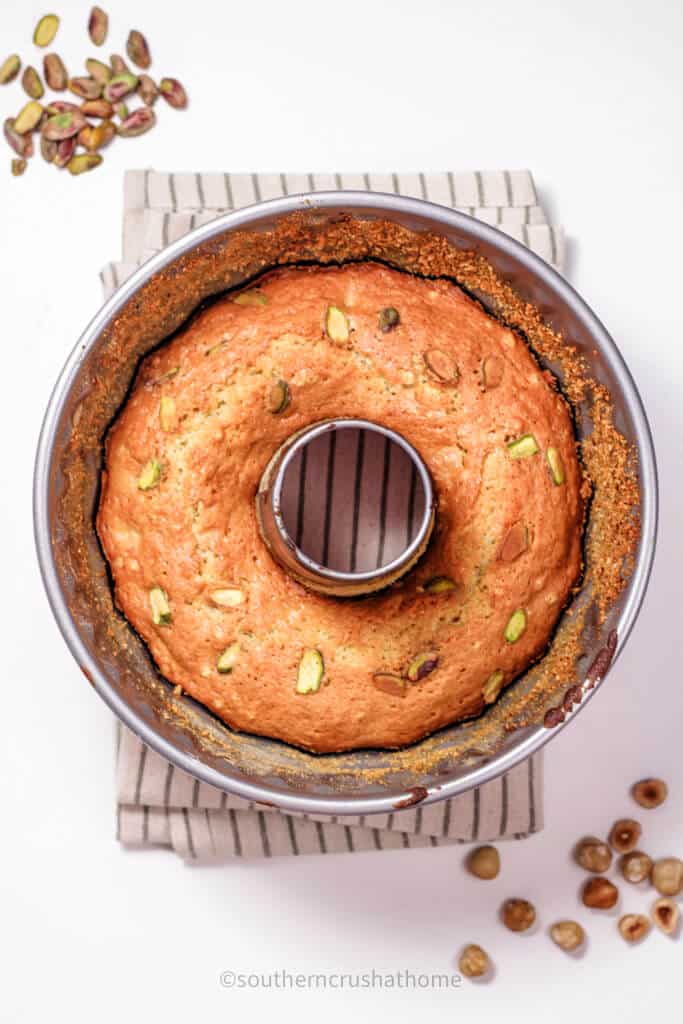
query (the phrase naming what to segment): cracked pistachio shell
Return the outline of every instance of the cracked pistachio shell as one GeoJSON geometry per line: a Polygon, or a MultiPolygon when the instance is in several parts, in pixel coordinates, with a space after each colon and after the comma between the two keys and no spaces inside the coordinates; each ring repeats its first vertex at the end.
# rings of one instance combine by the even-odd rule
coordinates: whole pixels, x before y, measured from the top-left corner
{"type": "Polygon", "coordinates": [[[296,691],[301,694],[315,693],[319,690],[324,674],[324,662],[321,652],[316,649],[310,648],[305,650],[300,660],[297,674],[296,691]]]}
{"type": "Polygon", "coordinates": [[[325,330],[328,336],[333,342],[341,344],[347,342],[349,338],[349,324],[348,319],[343,311],[336,306],[330,305],[327,309],[325,316],[325,330]]]}
{"type": "Polygon", "coordinates": [[[19,55],[13,54],[6,58],[0,65],[0,84],[8,84],[16,78],[21,67],[21,61],[19,55]]]}
{"type": "Polygon", "coordinates": [[[88,23],[88,31],[90,38],[94,45],[100,46],[105,42],[108,31],[108,15],[100,6],[93,6],[90,13],[88,23]]]}
{"type": "Polygon", "coordinates": [[[43,69],[46,82],[49,88],[55,91],[63,91],[67,88],[69,77],[64,64],[60,56],[55,53],[46,54],[43,60],[43,69]]]}
{"type": "Polygon", "coordinates": [[[34,44],[42,48],[48,46],[54,39],[59,27],[59,18],[53,14],[49,14],[42,17],[36,26],[33,37],[34,44]]]}

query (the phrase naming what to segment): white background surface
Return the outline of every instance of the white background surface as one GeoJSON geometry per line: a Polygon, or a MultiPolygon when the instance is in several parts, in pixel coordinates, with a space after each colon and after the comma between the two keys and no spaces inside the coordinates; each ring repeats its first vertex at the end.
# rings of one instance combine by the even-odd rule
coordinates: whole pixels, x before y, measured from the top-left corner
{"type": "MultiPolygon", "coordinates": [[[[474,0],[219,3],[117,0],[106,53],[122,49],[129,26],[147,32],[155,57],[153,72],[181,77],[191,94],[191,110],[181,115],[163,107],[156,131],[140,140],[122,140],[108,150],[103,168],[75,179],[35,161],[23,179],[10,179],[8,149],[0,178],[3,399],[0,403],[3,671],[0,807],[2,811],[1,929],[4,941],[0,1020],[17,1021],[223,1020],[270,1014],[305,1021],[391,1014],[393,1019],[574,1021],[589,1013],[622,1023],[673,1014],[682,947],[657,932],[638,948],[628,948],[616,932],[616,918],[578,908],[579,871],[568,859],[569,846],[584,831],[604,834],[615,817],[636,810],[626,791],[643,774],[660,774],[672,784],[669,804],[645,813],[643,847],[654,855],[683,854],[682,686],[680,662],[681,385],[680,242],[683,232],[681,115],[683,7],[673,2],[474,0]],[[530,167],[553,211],[573,237],[571,278],[611,331],[633,371],[651,418],[660,463],[662,511],[659,551],[647,601],[624,656],[585,714],[547,748],[546,829],[539,838],[502,847],[503,871],[495,883],[478,883],[463,874],[461,848],[250,863],[191,870],[166,852],[124,853],[114,841],[113,728],[109,712],[82,680],[51,619],[37,571],[31,532],[31,471],[40,420],[56,374],[101,299],[97,270],[119,250],[123,169],[148,166],[163,170],[360,170],[530,167]],[[220,971],[445,971],[464,941],[481,941],[498,965],[494,983],[440,992],[239,992],[220,988],[220,971]],[[587,926],[591,939],[586,956],[574,961],[553,946],[544,931],[557,916],[576,916],[587,926]],[[496,922],[496,907],[508,895],[525,895],[538,906],[542,928],[522,938],[496,922]]],[[[1,49],[40,58],[29,42],[40,7],[8,0],[0,13],[1,49]]],[[[72,66],[91,51],[84,28],[89,4],[59,0],[64,22],[56,47],[72,66]]],[[[623,884],[622,910],[644,910],[652,897],[623,884]]],[[[15,113],[22,95],[16,84],[0,90],[2,117],[15,113]]]]}

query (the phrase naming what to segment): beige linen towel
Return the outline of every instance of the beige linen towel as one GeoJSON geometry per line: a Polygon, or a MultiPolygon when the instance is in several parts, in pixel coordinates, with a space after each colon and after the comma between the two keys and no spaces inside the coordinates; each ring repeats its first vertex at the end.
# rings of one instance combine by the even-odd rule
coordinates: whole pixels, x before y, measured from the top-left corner
{"type": "MultiPolygon", "coordinates": [[[[430,846],[528,836],[542,828],[542,758],[539,754],[494,781],[457,798],[388,814],[343,816],[305,815],[258,807],[249,801],[217,790],[169,764],[124,727],[118,726],[117,759],[118,839],[128,847],[170,847],[188,861],[227,860],[233,857],[262,857],[430,846]]],[[[528,171],[359,174],[282,174],[160,173],[150,170],[129,172],[125,175],[123,246],[122,259],[105,267],[101,275],[107,296],[143,262],[180,236],[228,211],[265,199],[309,191],[352,189],[389,192],[422,198],[454,208],[501,228],[562,271],[564,264],[564,235],[561,228],[549,224],[539,202],[533,178],[528,171]]]]}

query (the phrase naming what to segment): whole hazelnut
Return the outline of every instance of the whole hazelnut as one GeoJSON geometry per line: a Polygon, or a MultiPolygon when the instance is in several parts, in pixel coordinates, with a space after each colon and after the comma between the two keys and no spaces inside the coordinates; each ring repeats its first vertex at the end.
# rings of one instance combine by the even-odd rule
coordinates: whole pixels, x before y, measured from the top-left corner
{"type": "Polygon", "coordinates": [[[477,848],[472,851],[467,858],[466,865],[469,872],[478,878],[488,880],[496,878],[500,871],[500,857],[498,851],[494,846],[486,845],[477,848]]]}
{"type": "Polygon", "coordinates": [[[489,956],[479,945],[473,944],[466,945],[460,955],[458,963],[460,972],[465,976],[469,978],[477,978],[482,976],[490,970],[491,964],[489,956]]]}
{"type": "Polygon", "coordinates": [[[612,861],[612,853],[607,843],[593,836],[587,836],[578,842],[574,849],[574,857],[578,864],[586,870],[596,873],[600,873],[608,870],[612,861]]]}
{"type": "Polygon", "coordinates": [[[635,850],[625,854],[620,858],[619,865],[622,876],[629,882],[635,884],[639,883],[650,877],[653,864],[652,859],[646,854],[641,851],[635,850]]]}
{"type": "Polygon", "coordinates": [[[617,853],[626,853],[635,849],[641,834],[642,829],[639,823],[632,819],[620,819],[615,822],[609,835],[609,843],[617,853]]]}
{"type": "Polygon", "coordinates": [[[671,897],[677,896],[683,889],[683,863],[679,858],[669,857],[656,861],[653,866],[651,876],[652,883],[660,894],[671,897]]]}
{"type": "Polygon", "coordinates": [[[503,923],[511,930],[515,932],[523,932],[532,926],[536,918],[536,914],[535,909],[531,903],[525,899],[511,898],[504,902],[501,909],[501,915],[503,923]]]}
{"type": "Polygon", "coordinates": [[[570,920],[564,920],[557,922],[551,926],[550,931],[551,939],[562,949],[566,951],[573,951],[583,944],[585,937],[585,932],[581,925],[574,921],[570,920]]]}
{"type": "Polygon", "coordinates": [[[618,923],[618,927],[621,934],[624,939],[631,943],[639,941],[646,936],[650,929],[650,923],[647,917],[641,914],[628,914],[621,917],[618,923]]]}
{"type": "Polygon", "coordinates": [[[668,796],[668,789],[667,785],[663,780],[655,778],[647,778],[639,781],[633,785],[631,792],[634,799],[640,806],[648,809],[652,809],[662,804],[668,796]]]}
{"type": "Polygon", "coordinates": [[[587,880],[582,891],[582,901],[587,907],[604,910],[611,909],[617,902],[619,894],[616,886],[610,881],[603,877],[594,877],[587,880]]]}
{"type": "Polygon", "coordinates": [[[655,924],[664,932],[668,935],[673,934],[677,927],[680,917],[680,910],[677,903],[667,897],[662,897],[653,904],[652,911],[652,917],[655,924]]]}

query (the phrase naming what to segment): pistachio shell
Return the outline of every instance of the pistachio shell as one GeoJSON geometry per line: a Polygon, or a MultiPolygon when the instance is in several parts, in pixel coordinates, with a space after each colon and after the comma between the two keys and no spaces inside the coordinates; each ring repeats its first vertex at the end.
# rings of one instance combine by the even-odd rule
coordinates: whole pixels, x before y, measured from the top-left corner
{"type": "Polygon", "coordinates": [[[50,53],[45,56],[43,60],[43,69],[46,82],[49,88],[55,91],[63,91],[67,88],[69,77],[61,57],[55,53],[50,53]]]}
{"type": "Polygon", "coordinates": [[[59,28],[59,18],[53,14],[48,14],[40,19],[34,32],[33,40],[34,44],[40,47],[46,47],[52,42],[59,28]]]}
{"type": "Polygon", "coordinates": [[[94,45],[101,46],[106,39],[108,31],[108,16],[106,12],[98,6],[93,6],[90,13],[88,24],[88,30],[90,38],[94,45]]]}

